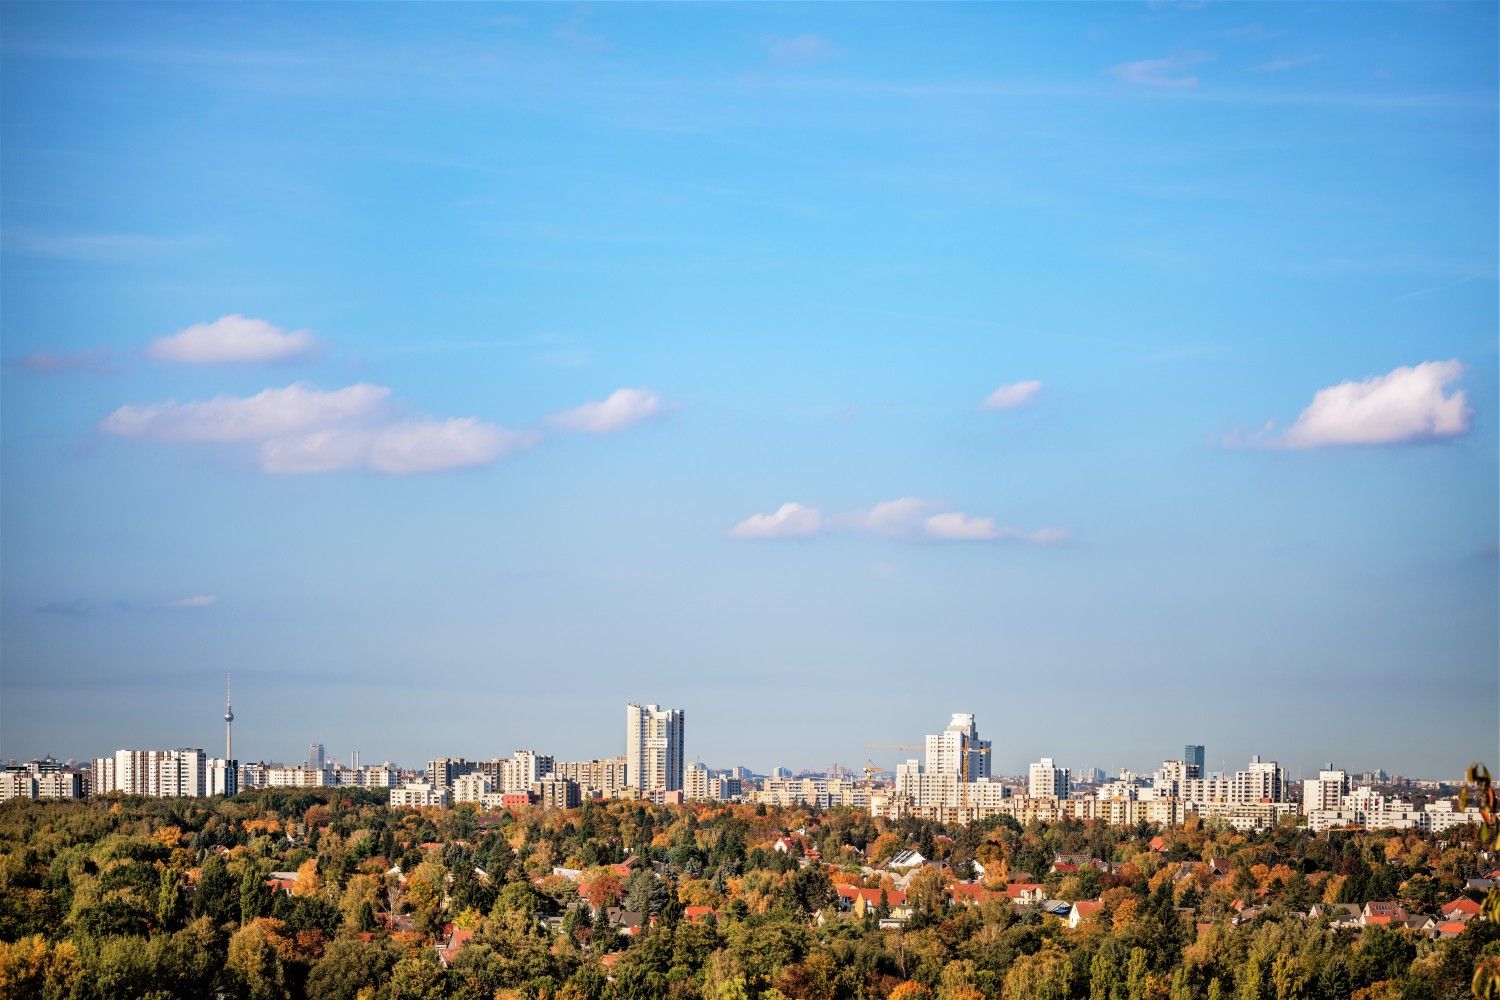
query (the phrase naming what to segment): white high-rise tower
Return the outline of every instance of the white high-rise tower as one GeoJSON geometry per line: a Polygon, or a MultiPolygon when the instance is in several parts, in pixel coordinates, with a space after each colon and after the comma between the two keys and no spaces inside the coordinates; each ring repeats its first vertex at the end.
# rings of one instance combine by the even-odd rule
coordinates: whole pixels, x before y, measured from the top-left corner
{"type": "Polygon", "coordinates": [[[627,783],[643,794],[682,790],[685,768],[684,745],[684,712],[680,709],[663,709],[654,704],[642,705],[632,703],[627,706],[627,783]]]}

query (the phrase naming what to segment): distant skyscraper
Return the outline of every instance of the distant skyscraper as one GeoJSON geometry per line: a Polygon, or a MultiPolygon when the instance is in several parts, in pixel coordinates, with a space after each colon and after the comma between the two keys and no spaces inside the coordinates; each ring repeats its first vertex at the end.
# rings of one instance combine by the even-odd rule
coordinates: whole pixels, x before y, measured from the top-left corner
{"type": "Polygon", "coordinates": [[[685,767],[684,746],[684,712],[680,709],[663,709],[656,705],[640,705],[632,703],[627,706],[627,779],[629,786],[644,794],[675,791],[683,789],[685,767]]]}
{"type": "Polygon", "coordinates": [[[1187,766],[1187,778],[1201,778],[1205,776],[1205,747],[1201,745],[1186,745],[1184,753],[1184,762],[1187,766]]]}
{"type": "Polygon", "coordinates": [[[307,767],[317,770],[322,770],[325,766],[325,748],[323,744],[319,743],[314,743],[309,746],[307,762],[307,767]]]}

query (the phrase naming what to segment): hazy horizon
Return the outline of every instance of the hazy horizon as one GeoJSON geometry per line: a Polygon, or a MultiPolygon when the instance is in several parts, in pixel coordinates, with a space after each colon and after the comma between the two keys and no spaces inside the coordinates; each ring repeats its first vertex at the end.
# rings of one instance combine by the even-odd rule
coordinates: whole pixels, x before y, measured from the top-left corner
{"type": "Polygon", "coordinates": [[[684,708],[687,759],[757,769],[896,764],[866,743],[914,743],[970,710],[1004,774],[1046,755],[1067,766],[1147,769],[1202,742],[1211,769],[1240,769],[1254,752],[1303,774],[1324,763],[1439,778],[1500,754],[1500,496],[1495,5],[67,6],[4,7],[0,100],[0,757],[94,757],[122,747],[223,747],[223,677],[233,671],[237,758],[299,761],[312,741],[368,762],[503,756],[524,746],[568,760],[622,754],[627,701],[684,708]]]}

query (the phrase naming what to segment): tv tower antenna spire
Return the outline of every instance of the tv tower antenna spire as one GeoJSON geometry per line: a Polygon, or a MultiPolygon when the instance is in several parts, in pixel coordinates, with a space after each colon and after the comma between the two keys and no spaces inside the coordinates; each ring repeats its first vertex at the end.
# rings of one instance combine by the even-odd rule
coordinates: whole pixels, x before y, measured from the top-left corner
{"type": "Polygon", "coordinates": [[[225,758],[226,762],[233,759],[232,750],[232,724],[234,720],[234,714],[232,708],[232,689],[231,685],[232,675],[226,672],[226,707],[224,717],[226,725],[226,753],[225,758]]]}

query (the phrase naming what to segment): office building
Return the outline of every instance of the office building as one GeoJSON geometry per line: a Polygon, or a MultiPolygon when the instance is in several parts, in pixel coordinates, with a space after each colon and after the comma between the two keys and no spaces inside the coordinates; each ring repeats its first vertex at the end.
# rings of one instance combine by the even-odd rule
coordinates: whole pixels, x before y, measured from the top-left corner
{"type": "Polygon", "coordinates": [[[628,784],[640,795],[678,791],[683,788],[685,764],[684,751],[684,712],[680,709],[663,709],[656,705],[641,705],[632,703],[627,706],[626,758],[628,784]]]}
{"type": "Polygon", "coordinates": [[[1205,745],[1185,745],[1183,761],[1188,771],[1186,778],[1201,778],[1206,776],[1205,765],[1205,745]]]}

